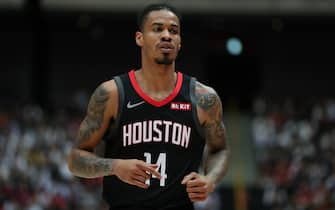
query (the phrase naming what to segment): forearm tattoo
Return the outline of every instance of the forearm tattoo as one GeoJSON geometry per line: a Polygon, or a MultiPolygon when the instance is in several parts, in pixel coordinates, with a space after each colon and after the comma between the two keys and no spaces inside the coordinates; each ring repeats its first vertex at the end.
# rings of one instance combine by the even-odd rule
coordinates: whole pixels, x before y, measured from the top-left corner
{"type": "Polygon", "coordinates": [[[107,159],[98,157],[93,154],[89,153],[85,151],[75,150],[72,154],[76,157],[74,158],[73,159],[73,167],[77,176],[88,178],[93,178],[111,175],[112,171],[113,161],[112,159],[107,159]]]}

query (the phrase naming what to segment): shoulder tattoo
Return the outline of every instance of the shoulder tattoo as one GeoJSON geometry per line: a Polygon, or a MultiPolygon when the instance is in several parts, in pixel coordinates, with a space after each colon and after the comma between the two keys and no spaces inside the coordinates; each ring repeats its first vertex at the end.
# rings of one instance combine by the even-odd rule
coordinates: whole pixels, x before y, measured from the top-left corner
{"type": "Polygon", "coordinates": [[[216,141],[223,138],[224,136],[224,127],[222,119],[222,111],[221,102],[219,97],[215,91],[213,89],[203,85],[201,83],[197,83],[196,90],[196,96],[197,104],[203,111],[207,113],[208,117],[204,125],[205,133],[207,141],[212,142],[216,141]]]}
{"type": "Polygon", "coordinates": [[[205,86],[199,83],[197,83],[196,88],[196,92],[195,92],[197,104],[200,107],[205,111],[207,111],[209,110],[218,103],[218,98],[215,92],[213,91],[208,90],[205,86]]]}
{"type": "Polygon", "coordinates": [[[87,113],[87,114],[85,118],[81,124],[80,127],[77,139],[78,144],[83,141],[89,139],[92,134],[93,133],[101,127],[103,120],[107,102],[109,98],[109,94],[107,90],[102,86],[104,85],[100,85],[94,92],[90,99],[88,106],[87,113]]]}

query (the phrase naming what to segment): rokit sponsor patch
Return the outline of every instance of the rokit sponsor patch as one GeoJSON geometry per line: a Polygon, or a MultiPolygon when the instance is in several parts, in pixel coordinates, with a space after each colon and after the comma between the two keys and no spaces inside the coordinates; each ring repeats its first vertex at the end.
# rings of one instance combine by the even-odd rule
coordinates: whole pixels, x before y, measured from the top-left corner
{"type": "Polygon", "coordinates": [[[172,102],[170,106],[170,109],[173,110],[189,111],[190,111],[192,106],[191,107],[191,103],[181,102],[172,102]]]}

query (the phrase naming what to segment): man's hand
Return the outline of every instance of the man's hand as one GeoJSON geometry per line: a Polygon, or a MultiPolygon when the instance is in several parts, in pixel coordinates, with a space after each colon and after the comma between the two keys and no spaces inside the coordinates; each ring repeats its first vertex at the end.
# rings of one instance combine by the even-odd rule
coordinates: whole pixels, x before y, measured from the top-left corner
{"type": "Polygon", "coordinates": [[[113,174],[115,175],[121,180],[126,183],[145,189],[149,187],[149,185],[145,183],[146,180],[151,178],[152,177],[156,177],[154,178],[160,179],[160,173],[157,172],[156,169],[160,165],[154,164],[149,164],[141,160],[133,159],[117,159],[114,164],[115,164],[113,168],[113,174]]]}
{"type": "Polygon", "coordinates": [[[199,174],[194,172],[191,173],[187,175],[186,175],[182,181],[182,184],[186,185],[186,190],[191,201],[194,202],[202,201],[206,200],[206,199],[210,193],[214,191],[215,185],[208,177],[199,174]]]}

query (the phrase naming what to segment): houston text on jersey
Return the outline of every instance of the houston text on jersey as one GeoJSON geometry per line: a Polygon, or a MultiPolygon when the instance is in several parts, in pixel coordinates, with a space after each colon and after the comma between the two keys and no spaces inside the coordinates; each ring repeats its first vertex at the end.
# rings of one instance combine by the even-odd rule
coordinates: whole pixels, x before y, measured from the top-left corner
{"type": "Polygon", "coordinates": [[[131,145],[143,143],[156,142],[161,142],[170,143],[186,148],[188,147],[191,133],[191,127],[176,122],[160,120],[146,120],[148,121],[143,121],[131,123],[123,126],[123,146],[125,147],[131,145]]]}

